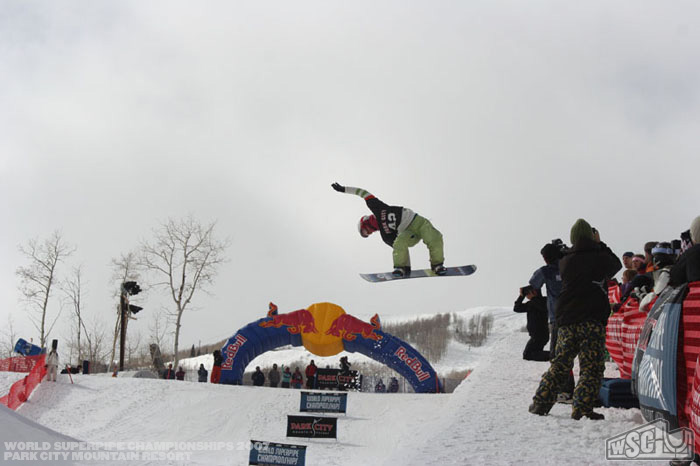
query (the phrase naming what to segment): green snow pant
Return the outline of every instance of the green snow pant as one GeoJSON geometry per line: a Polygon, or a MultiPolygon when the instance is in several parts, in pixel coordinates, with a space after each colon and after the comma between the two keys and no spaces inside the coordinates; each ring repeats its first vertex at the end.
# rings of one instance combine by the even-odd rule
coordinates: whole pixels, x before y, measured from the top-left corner
{"type": "Polygon", "coordinates": [[[442,234],[432,225],[430,221],[417,214],[406,230],[398,235],[393,244],[393,257],[394,267],[406,267],[411,265],[410,262],[409,248],[415,246],[421,239],[425,243],[429,251],[431,267],[432,266],[444,263],[443,240],[442,234]]]}
{"type": "Polygon", "coordinates": [[[573,412],[590,413],[598,396],[605,368],[605,325],[600,322],[587,321],[558,327],[556,353],[548,371],[544,374],[533,400],[535,404],[549,410],[554,404],[561,387],[565,384],[574,364],[574,359],[579,356],[580,372],[579,379],[573,393],[573,412]]]}

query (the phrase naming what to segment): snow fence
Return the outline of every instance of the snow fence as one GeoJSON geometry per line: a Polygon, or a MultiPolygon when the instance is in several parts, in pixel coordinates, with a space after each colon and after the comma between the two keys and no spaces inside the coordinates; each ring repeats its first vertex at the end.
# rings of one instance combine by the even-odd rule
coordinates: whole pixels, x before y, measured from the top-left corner
{"type": "Polygon", "coordinates": [[[12,385],[7,395],[0,398],[0,403],[13,410],[15,410],[27,400],[34,389],[41,381],[46,374],[45,361],[45,353],[38,356],[8,358],[13,360],[24,359],[22,363],[7,360],[0,361],[0,371],[4,367],[29,368],[29,370],[12,370],[16,372],[29,372],[27,376],[12,385]]]}

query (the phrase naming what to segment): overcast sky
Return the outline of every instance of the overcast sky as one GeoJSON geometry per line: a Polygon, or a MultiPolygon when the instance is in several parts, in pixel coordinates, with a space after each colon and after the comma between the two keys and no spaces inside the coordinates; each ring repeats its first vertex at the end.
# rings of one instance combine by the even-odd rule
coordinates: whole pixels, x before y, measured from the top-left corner
{"type": "MultiPolygon", "coordinates": [[[[232,240],[211,296],[195,295],[196,310],[184,315],[181,347],[231,336],[238,328],[264,315],[269,301],[275,301],[283,312],[323,301],[335,302],[353,315],[385,317],[456,311],[480,305],[512,305],[518,289],[542,263],[539,248],[556,237],[569,242],[569,228],[578,217],[587,218],[616,253],[641,250],[645,241],[676,239],[698,213],[698,129],[700,125],[700,31],[696,26],[700,5],[696,2],[418,1],[116,2],[3,1],[0,17],[0,208],[4,222],[0,234],[0,328],[11,315],[21,336],[38,338],[20,300],[16,268],[26,264],[17,247],[32,238],[45,239],[56,229],[78,250],[58,272],[63,276],[72,265],[82,264],[87,278],[84,312],[112,325],[115,308],[109,261],[133,249],[164,220],[192,215],[203,223],[217,221],[216,236],[232,240]],[[376,234],[364,240],[355,229],[359,217],[369,212],[361,198],[337,193],[329,187],[333,181],[367,189],[388,204],[403,205],[430,219],[445,236],[446,265],[477,264],[474,276],[369,284],[357,274],[391,270],[391,251],[376,234]]],[[[150,317],[166,301],[153,289],[132,300],[145,308],[129,329],[147,336],[150,317]]],[[[411,250],[414,269],[428,266],[427,251],[422,243],[411,250]]],[[[61,325],[50,337],[67,339],[67,325],[61,325]]],[[[49,316],[57,315],[60,293],[50,303],[49,316]]]]}

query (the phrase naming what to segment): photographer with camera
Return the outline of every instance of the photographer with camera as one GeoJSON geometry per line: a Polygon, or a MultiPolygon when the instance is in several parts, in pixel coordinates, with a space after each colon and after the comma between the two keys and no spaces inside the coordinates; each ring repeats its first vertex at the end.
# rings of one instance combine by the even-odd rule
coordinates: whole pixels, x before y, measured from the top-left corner
{"type": "Polygon", "coordinates": [[[594,420],[604,419],[603,415],[593,411],[594,404],[597,400],[605,367],[605,338],[606,326],[610,311],[607,292],[604,286],[622,267],[620,260],[600,239],[599,233],[584,220],[579,218],[571,228],[572,250],[560,261],[562,288],[555,311],[558,334],[556,353],[548,371],[544,374],[528,411],[538,415],[547,415],[556,401],[557,390],[565,381],[567,376],[573,368],[575,358],[579,356],[580,376],[573,395],[572,419],[579,420],[584,417],[594,420]]]}
{"type": "Polygon", "coordinates": [[[534,361],[549,361],[551,352],[543,350],[549,339],[549,331],[547,313],[547,303],[545,298],[540,295],[539,291],[528,285],[528,286],[520,288],[520,294],[514,305],[513,312],[523,313],[527,313],[527,330],[530,337],[523,352],[523,359],[534,361]],[[528,302],[522,302],[527,298],[528,302]]]}
{"type": "MultiPolygon", "coordinates": [[[[570,250],[561,239],[555,239],[544,245],[540,252],[546,265],[541,267],[534,272],[529,282],[534,289],[540,291],[543,285],[546,287],[547,299],[547,306],[549,321],[550,347],[549,345],[550,358],[554,358],[556,352],[558,332],[555,317],[555,310],[558,298],[561,291],[562,283],[559,267],[559,262],[570,250]]],[[[570,403],[572,399],[575,383],[573,372],[570,372],[564,385],[558,388],[557,402],[570,403]]]]}

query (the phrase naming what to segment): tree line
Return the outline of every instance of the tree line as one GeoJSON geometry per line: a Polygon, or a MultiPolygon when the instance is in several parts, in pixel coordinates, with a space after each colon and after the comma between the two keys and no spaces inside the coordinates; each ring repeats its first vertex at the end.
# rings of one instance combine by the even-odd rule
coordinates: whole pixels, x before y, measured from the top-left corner
{"type": "MultiPolygon", "coordinates": [[[[162,290],[170,303],[160,310],[151,310],[152,317],[147,343],[157,343],[167,354],[171,348],[176,367],[183,353],[180,349],[183,315],[193,304],[198,294],[205,293],[214,282],[221,264],[227,261],[225,253],[231,242],[227,239],[219,239],[215,233],[216,222],[203,224],[190,216],[180,219],[169,219],[153,229],[151,239],[140,243],[131,250],[110,260],[111,276],[109,285],[115,304],[124,292],[122,285],[129,281],[143,283],[146,290],[162,290]]],[[[57,230],[45,238],[33,238],[18,247],[24,262],[15,270],[19,280],[18,287],[26,316],[36,330],[39,346],[46,348],[58,321],[68,325],[70,334],[66,340],[70,361],[90,360],[94,365],[107,363],[110,367],[116,356],[118,337],[121,331],[121,320],[118,305],[114,305],[114,326],[107,329],[103,322],[85,301],[87,286],[84,265],[70,263],[78,248],[66,240],[61,231],[57,230]]],[[[126,357],[133,364],[142,364],[150,359],[148,347],[140,331],[128,333],[125,347],[126,357]]],[[[0,351],[10,354],[17,339],[14,322],[11,317],[0,335],[0,351]]],[[[127,322],[135,318],[129,311],[127,322]]]]}
{"type": "Polygon", "coordinates": [[[442,313],[410,321],[382,324],[382,330],[412,344],[428,361],[439,361],[445,356],[450,339],[472,346],[481,346],[491,332],[493,324],[493,316],[489,314],[475,314],[468,320],[455,313],[442,313]]]}

